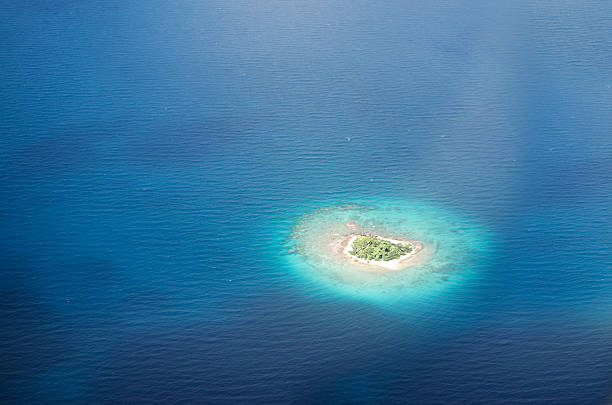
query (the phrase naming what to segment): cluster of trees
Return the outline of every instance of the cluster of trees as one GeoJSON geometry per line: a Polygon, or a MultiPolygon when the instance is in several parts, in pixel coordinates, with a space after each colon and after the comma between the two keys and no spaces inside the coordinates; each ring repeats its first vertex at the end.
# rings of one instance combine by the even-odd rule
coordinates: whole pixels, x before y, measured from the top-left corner
{"type": "Polygon", "coordinates": [[[396,259],[411,252],[412,247],[409,245],[394,243],[374,237],[364,236],[359,236],[353,243],[352,250],[350,254],[362,259],[380,261],[386,261],[396,259]]]}

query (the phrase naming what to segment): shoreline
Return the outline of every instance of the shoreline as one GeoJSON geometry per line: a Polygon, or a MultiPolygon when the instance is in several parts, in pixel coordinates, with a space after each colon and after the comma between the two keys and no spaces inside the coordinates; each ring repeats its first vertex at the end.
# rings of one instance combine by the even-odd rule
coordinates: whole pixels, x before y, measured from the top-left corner
{"type": "Polygon", "coordinates": [[[339,246],[345,244],[342,248],[342,254],[347,258],[364,266],[375,267],[379,270],[384,269],[394,271],[402,270],[409,266],[415,257],[423,250],[424,246],[422,242],[420,242],[406,238],[399,239],[386,237],[377,234],[355,233],[344,239],[339,242],[339,246]],[[374,237],[394,243],[409,244],[412,248],[411,252],[396,259],[385,261],[379,261],[362,259],[354,256],[349,253],[353,247],[353,243],[359,236],[365,236],[374,237]]]}

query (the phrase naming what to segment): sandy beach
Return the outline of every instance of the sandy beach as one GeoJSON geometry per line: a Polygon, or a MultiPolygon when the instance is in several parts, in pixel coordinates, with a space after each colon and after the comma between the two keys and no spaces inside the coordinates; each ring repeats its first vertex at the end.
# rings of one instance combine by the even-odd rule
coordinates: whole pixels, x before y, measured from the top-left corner
{"type": "Polygon", "coordinates": [[[352,234],[345,237],[337,243],[337,251],[341,252],[344,256],[352,261],[356,262],[368,267],[368,271],[395,271],[402,270],[416,263],[416,258],[424,247],[423,243],[405,238],[400,239],[385,237],[374,234],[352,234]],[[369,260],[358,258],[349,253],[353,248],[353,243],[359,236],[367,236],[374,237],[394,243],[408,244],[412,246],[411,252],[396,259],[385,261],[381,261],[369,260]]]}

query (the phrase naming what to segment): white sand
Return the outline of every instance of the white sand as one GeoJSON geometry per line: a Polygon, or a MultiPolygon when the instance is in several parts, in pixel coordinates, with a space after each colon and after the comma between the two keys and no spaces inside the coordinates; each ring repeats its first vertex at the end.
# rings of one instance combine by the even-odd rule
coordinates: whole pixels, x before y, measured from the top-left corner
{"type": "Polygon", "coordinates": [[[347,257],[356,262],[369,266],[374,266],[383,269],[395,271],[404,269],[409,266],[418,253],[423,250],[423,244],[420,242],[407,239],[395,239],[373,234],[352,234],[343,249],[343,254],[347,257]],[[359,236],[365,236],[374,237],[394,243],[406,244],[411,246],[412,248],[411,252],[396,259],[385,261],[381,261],[369,260],[358,258],[350,254],[353,249],[353,243],[359,236]]]}

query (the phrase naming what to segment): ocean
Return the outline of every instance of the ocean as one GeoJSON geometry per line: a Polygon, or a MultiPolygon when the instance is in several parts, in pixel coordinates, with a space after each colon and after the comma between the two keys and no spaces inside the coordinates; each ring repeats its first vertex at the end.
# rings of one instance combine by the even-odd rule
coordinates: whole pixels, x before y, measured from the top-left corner
{"type": "Polygon", "coordinates": [[[338,1],[148,1],[0,0],[0,148],[1,287],[0,302],[0,402],[8,404],[63,403],[249,403],[566,404],[609,404],[612,397],[612,3],[595,1],[338,1]],[[348,220],[395,235],[415,236],[431,247],[431,259],[401,273],[351,276],[321,252],[327,237],[348,220]]]}

